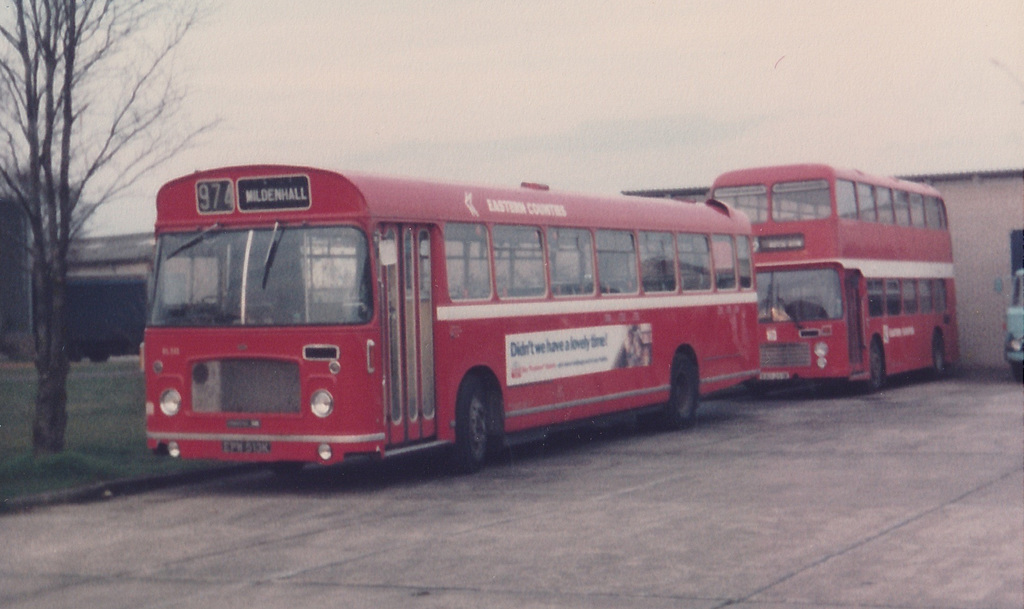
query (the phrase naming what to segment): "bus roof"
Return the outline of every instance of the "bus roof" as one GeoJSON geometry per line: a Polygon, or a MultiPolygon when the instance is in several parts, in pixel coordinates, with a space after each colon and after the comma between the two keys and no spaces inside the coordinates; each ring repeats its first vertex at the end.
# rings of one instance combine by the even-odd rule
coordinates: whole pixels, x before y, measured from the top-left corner
{"type": "Polygon", "coordinates": [[[538,185],[509,188],[391,177],[365,173],[342,173],[308,167],[285,165],[249,165],[206,170],[175,179],[162,187],[157,196],[157,231],[191,228],[214,223],[239,226],[294,221],[323,222],[365,219],[414,222],[485,222],[541,225],[678,230],[683,226],[704,232],[749,233],[749,222],[745,215],[720,202],[697,203],[616,195],[598,196],[552,191],[538,185]],[[201,184],[208,189],[230,182],[238,199],[239,179],[256,184],[259,180],[308,176],[309,193],[301,206],[245,211],[233,203],[224,205],[213,212],[200,210],[199,193],[201,184]]]}
{"type": "Polygon", "coordinates": [[[888,176],[884,176],[869,174],[856,169],[840,168],[818,163],[808,163],[747,168],[725,172],[716,178],[713,187],[764,184],[769,187],[777,182],[818,179],[842,179],[855,182],[861,182],[883,187],[896,188],[929,196],[941,197],[939,191],[929,185],[888,176]]]}

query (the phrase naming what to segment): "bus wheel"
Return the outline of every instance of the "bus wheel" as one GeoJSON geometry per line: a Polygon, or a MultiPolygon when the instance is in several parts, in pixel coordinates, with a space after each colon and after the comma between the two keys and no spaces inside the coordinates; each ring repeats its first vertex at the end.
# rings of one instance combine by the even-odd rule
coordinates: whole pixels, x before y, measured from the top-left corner
{"type": "Polygon", "coordinates": [[[886,374],[884,356],[884,352],[880,342],[877,338],[872,341],[869,354],[870,376],[868,381],[867,388],[870,392],[878,391],[885,385],[886,379],[886,374]]]}
{"type": "Polygon", "coordinates": [[[489,429],[489,419],[487,392],[481,380],[475,376],[469,376],[463,380],[457,395],[456,408],[455,444],[453,458],[454,468],[461,473],[472,473],[480,470],[486,458],[489,429]]]}
{"type": "Polygon", "coordinates": [[[932,345],[932,368],[935,376],[943,376],[947,371],[945,356],[944,341],[941,334],[937,331],[933,334],[932,345]]]}
{"type": "Polygon", "coordinates": [[[688,428],[694,425],[699,404],[699,378],[697,366],[687,354],[679,353],[674,357],[671,373],[670,397],[664,408],[664,419],[667,426],[674,429],[688,428]]]}
{"type": "Polygon", "coordinates": [[[1009,365],[1012,377],[1016,383],[1020,384],[1024,383],[1024,363],[1020,362],[1011,362],[1009,365]]]}

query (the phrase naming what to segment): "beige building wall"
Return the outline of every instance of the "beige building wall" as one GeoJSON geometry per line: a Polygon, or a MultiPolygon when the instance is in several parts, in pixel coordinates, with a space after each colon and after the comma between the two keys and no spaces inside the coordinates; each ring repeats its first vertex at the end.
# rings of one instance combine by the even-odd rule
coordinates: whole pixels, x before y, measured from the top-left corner
{"type": "Polygon", "coordinates": [[[946,204],[953,244],[960,339],[961,365],[968,367],[1004,367],[1003,350],[1005,309],[1009,300],[1010,250],[1010,230],[1024,228],[1024,170],[1013,170],[926,176],[911,176],[906,179],[929,183],[941,192],[946,204]],[[995,287],[1000,278],[1004,284],[1002,293],[997,293],[995,287]]]}

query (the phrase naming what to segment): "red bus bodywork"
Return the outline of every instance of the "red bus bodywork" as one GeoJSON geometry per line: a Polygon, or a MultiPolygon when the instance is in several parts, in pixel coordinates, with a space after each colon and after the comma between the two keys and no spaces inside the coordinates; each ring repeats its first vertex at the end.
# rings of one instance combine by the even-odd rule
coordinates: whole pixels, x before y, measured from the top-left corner
{"type": "Polygon", "coordinates": [[[884,383],[885,375],[930,367],[941,370],[959,358],[952,248],[944,207],[939,192],[927,185],[817,164],[806,164],[736,170],[718,176],[712,188],[712,196],[738,206],[752,216],[755,239],[754,260],[758,275],[761,366],[760,380],[823,379],[867,380],[875,389],[884,383]],[[796,306],[775,300],[779,292],[770,284],[781,278],[789,294],[809,298],[796,306]],[[835,301],[814,292],[809,282],[834,282],[835,301]],[[811,194],[816,188],[828,187],[817,198],[811,194]]]}
{"type": "MultiPolygon", "coordinates": [[[[165,185],[157,195],[157,259],[144,352],[148,447],[180,457],[245,461],[333,463],[353,454],[384,456],[456,442],[461,422],[458,406],[473,389],[488,402],[486,434],[497,436],[662,403],[670,398],[673,363],[682,354],[694,362],[701,395],[756,377],[756,293],[751,283],[733,289],[684,292],[677,281],[673,290],[651,293],[638,287],[633,295],[594,292],[571,297],[555,294],[547,262],[536,294],[520,298],[498,293],[495,245],[481,260],[489,275],[483,296],[452,296],[455,268],[468,277],[472,242],[446,243],[446,232],[474,234],[490,243],[506,227],[536,228],[547,248],[556,228],[571,227],[592,235],[604,230],[641,237],[640,231],[692,232],[744,240],[751,228],[745,217],[720,204],[680,204],[627,197],[603,198],[549,192],[540,188],[507,189],[339,173],[310,168],[261,165],[210,170],[183,177],[165,185]],[[249,283],[267,286],[307,273],[324,285],[350,280],[348,262],[365,242],[369,257],[366,284],[341,295],[306,287],[306,314],[319,299],[340,305],[362,289],[368,291],[341,323],[245,322],[258,319],[258,285],[235,313],[200,312],[201,304],[233,291],[224,278],[232,272],[225,262],[208,273],[195,270],[213,256],[196,252],[228,237],[236,240],[217,252],[244,250],[249,283]],[[627,333],[647,351],[646,363],[595,368],[608,341],[622,341],[627,333]],[[334,262],[310,259],[277,275],[289,239],[296,240],[298,257],[342,252],[334,262]],[[326,415],[310,412],[317,401],[326,415]]],[[[280,289],[276,296],[300,298],[299,291],[280,289]]]]}

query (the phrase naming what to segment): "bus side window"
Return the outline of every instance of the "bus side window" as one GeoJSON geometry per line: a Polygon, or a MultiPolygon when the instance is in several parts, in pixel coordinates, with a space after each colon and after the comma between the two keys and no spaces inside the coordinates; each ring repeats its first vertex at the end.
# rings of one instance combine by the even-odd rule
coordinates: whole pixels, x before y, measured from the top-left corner
{"type": "Polygon", "coordinates": [[[881,317],[884,312],[884,282],[880,279],[872,279],[867,281],[868,313],[870,317],[881,317]]]}
{"type": "Polygon", "coordinates": [[[910,193],[910,206],[911,222],[914,227],[926,227],[925,217],[924,200],[923,195],[916,193],[910,193]]]}
{"type": "Polygon", "coordinates": [[[707,290],[711,288],[711,276],[708,238],[704,235],[692,234],[679,234],[677,238],[679,262],[683,291],[707,290]]]}
{"type": "Polygon", "coordinates": [[[926,224],[928,228],[940,229],[946,227],[945,211],[942,200],[935,197],[925,197],[926,217],[926,224]]]}
{"type": "Polygon", "coordinates": [[[753,287],[753,273],[752,268],[750,242],[748,237],[739,235],[736,239],[737,247],[737,264],[739,279],[739,284],[741,289],[749,289],[753,287]]]}
{"type": "Polygon", "coordinates": [[[445,226],[445,253],[449,295],[452,300],[485,299],[491,297],[491,286],[488,235],[486,228],[483,224],[451,223],[445,226]]]}
{"type": "Polygon", "coordinates": [[[495,277],[499,298],[539,297],[546,295],[546,286],[540,232],[539,228],[522,226],[500,226],[493,227],[495,277]]]}
{"type": "Polygon", "coordinates": [[[921,313],[933,313],[932,285],[932,281],[924,279],[919,281],[918,283],[920,310],[921,313]]]}
{"type": "Polygon", "coordinates": [[[737,287],[736,272],[733,238],[729,235],[713,235],[712,240],[712,254],[715,273],[715,285],[718,290],[734,289],[737,287]]]}
{"type": "Polygon", "coordinates": [[[911,226],[910,212],[909,193],[901,190],[896,190],[894,193],[894,211],[897,224],[903,226],[911,226]]]}
{"type": "Polygon", "coordinates": [[[601,293],[610,294],[632,294],[638,292],[638,280],[636,250],[633,234],[629,231],[611,230],[598,230],[597,235],[598,276],[601,293]]]}
{"type": "Polygon", "coordinates": [[[904,279],[902,282],[902,304],[904,314],[915,314],[918,310],[918,305],[916,284],[916,280],[904,279]]]}
{"type": "Polygon", "coordinates": [[[895,279],[887,279],[885,283],[886,313],[889,316],[896,316],[900,314],[901,310],[901,300],[900,281],[895,279]]]}
{"type": "Polygon", "coordinates": [[[648,232],[639,233],[642,286],[645,292],[676,292],[676,259],[672,233],[648,232]]]}
{"type": "Polygon", "coordinates": [[[878,218],[875,207],[874,190],[869,184],[857,183],[857,196],[859,219],[863,221],[875,222],[878,218]]]}
{"type": "Polygon", "coordinates": [[[836,202],[837,214],[839,218],[853,219],[857,219],[857,202],[853,183],[845,180],[837,180],[835,184],[836,192],[836,202]]]}
{"type": "Polygon", "coordinates": [[[894,224],[893,198],[891,189],[879,187],[876,190],[876,202],[878,218],[878,222],[889,224],[894,224]]]}
{"type": "Polygon", "coordinates": [[[550,270],[552,294],[556,297],[590,295],[594,293],[593,247],[591,234],[587,229],[565,228],[548,229],[548,265],[550,270]]]}
{"type": "Polygon", "coordinates": [[[936,313],[946,313],[947,299],[946,285],[944,279],[933,280],[933,293],[934,309],[936,313]]]}

